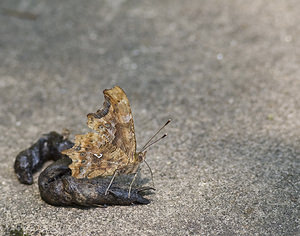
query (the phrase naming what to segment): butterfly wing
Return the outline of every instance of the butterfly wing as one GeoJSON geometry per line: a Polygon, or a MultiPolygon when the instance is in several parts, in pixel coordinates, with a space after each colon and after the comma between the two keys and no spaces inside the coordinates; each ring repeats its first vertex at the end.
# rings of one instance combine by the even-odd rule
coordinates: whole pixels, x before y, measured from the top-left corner
{"type": "Polygon", "coordinates": [[[128,159],[125,153],[119,148],[109,143],[102,144],[103,141],[100,136],[96,133],[89,133],[82,135],[76,135],[75,141],[75,145],[70,149],[64,151],[61,153],[68,155],[72,159],[72,163],[68,166],[72,171],[72,176],[76,178],[93,178],[99,176],[108,176],[113,175],[116,170],[123,167],[127,165],[128,159]]]}
{"type": "Polygon", "coordinates": [[[111,89],[107,89],[103,91],[105,99],[103,108],[99,110],[95,113],[88,114],[88,126],[92,129],[96,131],[105,138],[112,142],[112,144],[118,147],[127,155],[130,160],[134,160],[134,155],[136,151],[136,141],[135,136],[134,125],[130,106],[129,101],[124,91],[120,87],[116,86],[111,89]]]}
{"type": "Polygon", "coordinates": [[[72,160],[72,164],[69,166],[72,171],[72,176],[78,178],[91,178],[99,176],[108,176],[113,175],[115,171],[126,167],[130,161],[134,160],[134,156],[136,149],[136,144],[133,120],[130,105],[127,97],[125,93],[121,88],[116,86],[115,88],[109,89],[103,91],[105,99],[103,106],[103,108],[94,113],[90,113],[87,115],[88,119],[87,123],[89,127],[97,132],[94,133],[89,133],[75,136],[75,145],[70,149],[64,151],[61,153],[68,155],[72,160]]]}

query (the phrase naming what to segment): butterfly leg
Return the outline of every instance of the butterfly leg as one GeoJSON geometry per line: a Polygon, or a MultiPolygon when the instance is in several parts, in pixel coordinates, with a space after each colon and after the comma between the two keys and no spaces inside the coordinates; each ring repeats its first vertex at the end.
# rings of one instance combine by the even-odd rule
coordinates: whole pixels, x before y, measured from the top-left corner
{"type": "Polygon", "coordinates": [[[109,194],[108,193],[108,191],[110,188],[118,172],[118,171],[117,169],[114,173],[114,174],[105,192],[105,195],[109,194]]]}
{"type": "Polygon", "coordinates": [[[145,159],[144,162],[147,166],[150,171],[152,181],[153,189],[155,188],[154,179],[153,177],[153,173],[149,165],[146,161],[145,159]]]}
{"type": "Polygon", "coordinates": [[[128,194],[128,198],[130,198],[130,197],[132,186],[137,176],[139,171],[139,166],[130,184],[128,194]]]}

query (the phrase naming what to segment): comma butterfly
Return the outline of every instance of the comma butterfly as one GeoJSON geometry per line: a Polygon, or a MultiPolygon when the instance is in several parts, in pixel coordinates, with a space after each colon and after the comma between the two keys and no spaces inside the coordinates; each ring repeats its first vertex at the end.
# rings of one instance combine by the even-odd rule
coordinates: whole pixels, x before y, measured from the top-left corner
{"type": "Polygon", "coordinates": [[[71,158],[73,162],[68,166],[72,171],[72,176],[76,178],[91,178],[98,177],[113,176],[111,181],[106,191],[107,193],[116,175],[125,174],[135,174],[129,189],[129,197],[132,185],[136,177],[140,164],[145,161],[146,149],[158,141],[166,136],[166,134],[159,139],[150,143],[155,136],[170,122],[170,120],[162,127],[156,133],[144,146],[141,151],[136,152],[136,143],[134,125],[129,101],[124,91],[120,87],[116,86],[111,89],[107,89],[103,91],[105,100],[103,107],[95,113],[89,113],[87,116],[88,120],[87,123],[88,127],[97,132],[90,132],[86,134],[75,136],[75,143],[73,147],[62,152],[71,158]]]}

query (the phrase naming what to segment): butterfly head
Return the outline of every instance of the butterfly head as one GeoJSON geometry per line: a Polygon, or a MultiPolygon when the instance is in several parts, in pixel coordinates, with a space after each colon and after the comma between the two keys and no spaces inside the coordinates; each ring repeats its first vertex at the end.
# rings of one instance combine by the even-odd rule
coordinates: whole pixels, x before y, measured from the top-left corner
{"type": "Polygon", "coordinates": [[[142,162],[145,160],[147,151],[140,151],[142,152],[137,152],[135,155],[137,161],[141,163],[142,162]]]}

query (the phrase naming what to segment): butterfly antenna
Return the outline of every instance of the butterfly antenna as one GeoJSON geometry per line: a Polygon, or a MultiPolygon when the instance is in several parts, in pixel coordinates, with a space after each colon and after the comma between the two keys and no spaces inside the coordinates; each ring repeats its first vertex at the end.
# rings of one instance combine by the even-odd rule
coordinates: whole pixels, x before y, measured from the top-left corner
{"type": "Polygon", "coordinates": [[[154,139],[152,138],[155,138],[160,131],[168,125],[171,121],[171,119],[169,119],[155,134],[150,138],[146,144],[142,147],[141,152],[145,150],[147,148],[147,144],[149,146],[148,147],[152,145],[153,144],[149,145],[148,144],[154,139]]]}
{"type": "Polygon", "coordinates": [[[145,151],[147,149],[154,144],[158,142],[162,139],[168,136],[166,135],[168,134],[164,134],[163,136],[149,144],[142,149],[141,152],[145,151]]]}
{"type": "Polygon", "coordinates": [[[155,188],[154,181],[153,174],[152,170],[149,165],[146,161],[145,159],[144,161],[148,168],[150,172],[153,186],[153,188],[155,188]]]}

